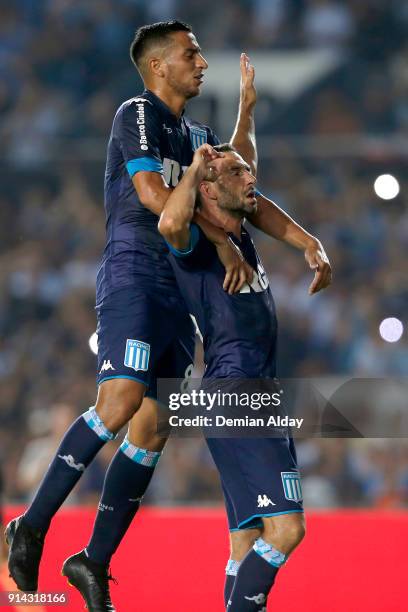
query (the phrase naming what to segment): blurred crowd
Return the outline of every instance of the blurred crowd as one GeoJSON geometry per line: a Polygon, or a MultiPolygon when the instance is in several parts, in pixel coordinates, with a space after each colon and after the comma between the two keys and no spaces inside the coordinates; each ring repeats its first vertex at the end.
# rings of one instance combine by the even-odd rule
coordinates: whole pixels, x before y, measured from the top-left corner
{"type": "Polygon", "coordinates": [[[282,121],[282,108],[276,123],[266,111],[262,130],[275,130],[280,127],[297,133],[310,127],[317,133],[340,132],[354,133],[360,129],[378,132],[397,128],[400,123],[408,124],[407,91],[407,53],[408,9],[405,2],[383,0],[227,0],[220,5],[213,0],[205,3],[195,0],[73,0],[3,0],[0,7],[0,112],[4,119],[0,130],[3,158],[20,167],[37,167],[60,153],[59,139],[64,138],[65,149],[78,138],[106,138],[114,111],[118,104],[140,88],[140,81],[128,58],[129,43],[137,26],[157,20],[176,17],[192,24],[204,52],[215,49],[224,50],[329,49],[343,57],[345,62],[363,63],[351,71],[352,81],[340,90],[337,84],[321,93],[312,105],[305,106],[302,99],[301,112],[282,121]],[[394,78],[383,65],[397,55],[405,78],[394,78]],[[364,92],[358,91],[361,80],[368,78],[364,92]],[[396,96],[400,101],[393,107],[389,101],[396,96]],[[367,70],[366,63],[378,66],[367,70]]]}
{"type": "MultiPolygon", "coordinates": [[[[336,73],[289,105],[275,123],[260,112],[258,133],[271,135],[271,143],[260,150],[259,188],[322,240],[333,264],[334,282],[330,290],[312,298],[306,292],[312,277],[301,254],[256,232],[257,245],[267,269],[279,316],[279,376],[403,377],[408,374],[408,348],[406,332],[398,343],[386,343],[377,332],[381,321],[391,316],[404,320],[408,298],[405,258],[408,241],[407,181],[402,154],[373,146],[364,152],[326,156],[313,149],[300,151],[292,135],[325,136],[359,135],[406,136],[408,125],[408,48],[404,43],[408,13],[404,3],[378,0],[336,2],[332,0],[244,0],[223,2],[222,20],[215,4],[181,0],[90,0],[81,3],[70,0],[19,0],[3,2],[0,9],[0,132],[3,146],[0,158],[0,354],[0,455],[6,501],[28,502],[67,425],[95,401],[95,358],[87,343],[95,330],[94,281],[104,243],[103,183],[103,154],[116,105],[136,91],[137,77],[128,60],[128,44],[138,25],[175,16],[195,26],[203,49],[264,49],[329,48],[344,54],[345,62],[336,73]],[[399,178],[401,193],[392,201],[380,200],[373,191],[374,178],[386,170],[399,178]],[[101,149],[98,162],[89,151],[90,141],[101,149]],[[60,156],[65,147],[77,155],[60,156]]],[[[321,440],[297,442],[307,507],[365,506],[398,507],[408,504],[408,449],[404,440],[321,440]]],[[[218,478],[203,441],[197,439],[170,441],[145,500],[151,503],[213,503],[221,500],[218,478]]],[[[69,501],[94,504],[99,497],[104,471],[115,449],[113,442],[96,459],[69,501]]]]}

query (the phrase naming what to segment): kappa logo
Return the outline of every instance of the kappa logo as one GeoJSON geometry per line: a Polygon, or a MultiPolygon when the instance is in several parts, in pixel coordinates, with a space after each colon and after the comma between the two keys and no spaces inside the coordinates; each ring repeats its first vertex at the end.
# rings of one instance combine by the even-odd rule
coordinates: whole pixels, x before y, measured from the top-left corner
{"type": "Polygon", "coordinates": [[[271,501],[269,497],[268,498],[266,494],[262,495],[258,495],[258,499],[257,500],[258,504],[258,508],[262,508],[267,507],[270,505],[275,506],[276,504],[271,501]]]}
{"type": "Polygon", "coordinates": [[[63,455],[58,455],[58,458],[60,458],[67,463],[68,466],[72,468],[82,472],[86,470],[84,464],[80,463],[75,463],[75,461],[72,455],[67,455],[61,456],[63,455]]]}
{"type": "Polygon", "coordinates": [[[265,603],[266,602],[266,598],[265,594],[261,593],[258,593],[260,594],[251,597],[245,596],[244,597],[245,599],[249,601],[253,601],[256,604],[260,605],[265,603]]]}
{"type": "Polygon", "coordinates": [[[164,123],[162,127],[164,131],[168,134],[172,134],[172,128],[167,127],[164,123]]]}
{"type": "Polygon", "coordinates": [[[111,363],[111,361],[109,360],[104,360],[100,371],[99,373],[101,373],[108,370],[115,370],[115,369],[111,363]]]}

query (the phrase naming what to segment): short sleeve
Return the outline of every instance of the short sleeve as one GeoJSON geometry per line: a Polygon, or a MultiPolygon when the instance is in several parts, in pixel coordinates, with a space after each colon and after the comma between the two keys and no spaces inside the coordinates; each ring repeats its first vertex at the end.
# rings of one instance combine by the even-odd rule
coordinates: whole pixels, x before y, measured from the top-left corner
{"type": "Polygon", "coordinates": [[[158,112],[150,101],[144,98],[135,98],[121,107],[116,118],[115,135],[118,140],[125,161],[126,167],[131,177],[139,171],[150,171],[162,173],[163,169],[160,151],[161,124],[158,112]]]}
{"type": "Polygon", "coordinates": [[[190,241],[189,246],[185,249],[177,249],[167,242],[167,245],[171,253],[176,257],[180,258],[184,258],[188,257],[192,254],[198,243],[200,239],[200,231],[198,226],[194,222],[190,226],[190,241]]]}
{"type": "Polygon", "coordinates": [[[170,257],[175,264],[179,267],[186,270],[202,270],[208,268],[209,263],[216,256],[216,252],[214,246],[205,236],[200,227],[196,224],[192,223],[190,227],[191,238],[189,246],[185,249],[180,251],[175,249],[169,245],[170,253],[170,257]]]}

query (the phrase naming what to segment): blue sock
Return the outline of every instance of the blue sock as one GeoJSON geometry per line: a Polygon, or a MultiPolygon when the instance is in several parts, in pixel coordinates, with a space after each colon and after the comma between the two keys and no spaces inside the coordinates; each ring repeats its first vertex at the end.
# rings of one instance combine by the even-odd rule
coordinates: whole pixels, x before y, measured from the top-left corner
{"type": "Polygon", "coordinates": [[[240,564],[240,562],[229,559],[226,568],[226,574],[224,586],[224,600],[225,608],[227,608],[230,597],[234,586],[235,580],[240,564]]]}
{"type": "Polygon", "coordinates": [[[76,419],[63,438],[54,458],[49,466],[47,471],[31,504],[24,515],[26,522],[31,526],[46,532],[54,515],[72,490],[87,467],[104,444],[116,436],[107,430],[93,407],[76,419]]]}
{"type": "Polygon", "coordinates": [[[86,548],[86,552],[90,559],[98,563],[108,565],[112,556],[118,547],[135,515],[140,505],[140,501],[148,486],[161,453],[138,448],[130,443],[127,436],[113,458],[106,474],[103,490],[90,542],[86,548]]]}
{"type": "Polygon", "coordinates": [[[265,542],[262,538],[258,538],[255,542],[253,547],[241,563],[238,571],[228,607],[228,612],[266,612],[267,597],[273,585],[277,573],[279,569],[285,562],[287,557],[272,546],[265,542]]]}

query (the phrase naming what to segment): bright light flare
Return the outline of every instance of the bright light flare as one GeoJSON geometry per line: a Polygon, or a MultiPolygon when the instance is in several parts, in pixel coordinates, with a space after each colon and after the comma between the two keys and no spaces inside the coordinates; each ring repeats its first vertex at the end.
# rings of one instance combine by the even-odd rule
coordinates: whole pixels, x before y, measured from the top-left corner
{"type": "Polygon", "coordinates": [[[403,333],[404,329],[402,322],[398,319],[394,317],[390,317],[383,320],[379,327],[379,332],[382,339],[386,341],[391,343],[399,341],[403,333]]]}
{"type": "Polygon", "coordinates": [[[96,355],[98,354],[98,337],[96,333],[95,331],[88,340],[90,350],[96,355]]]}
{"type": "Polygon", "coordinates": [[[399,194],[400,190],[400,186],[398,181],[393,175],[389,174],[384,174],[379,176],[378,176],[374,183],[374,190],[377,196],[382,199],[386,200],[390,200],[394,198],[399,194]]]}

